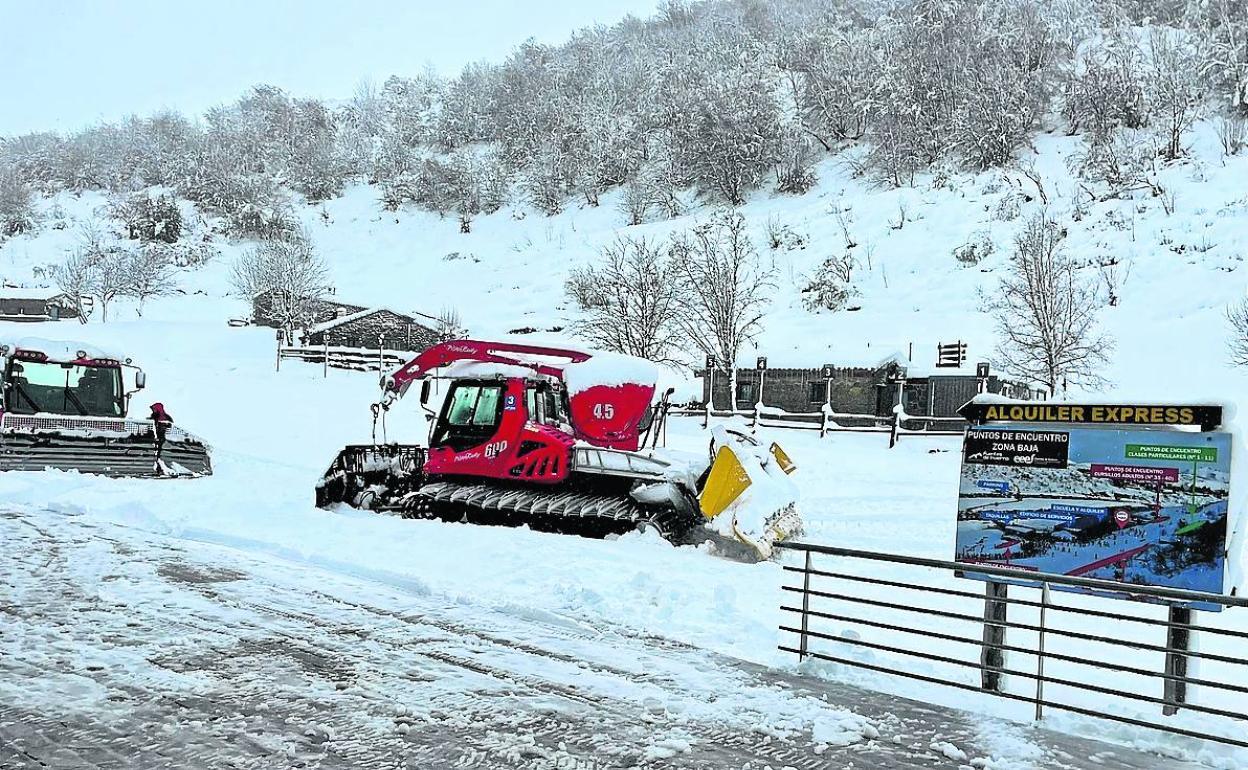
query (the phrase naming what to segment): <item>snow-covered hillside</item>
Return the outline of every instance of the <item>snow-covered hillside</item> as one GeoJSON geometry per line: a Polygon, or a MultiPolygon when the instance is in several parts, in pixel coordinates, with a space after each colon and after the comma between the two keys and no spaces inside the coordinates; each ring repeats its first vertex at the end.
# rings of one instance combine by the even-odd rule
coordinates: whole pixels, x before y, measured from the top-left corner
{"type": "MultiPolygon", "coordinates": [[[[1168,191],[1165,199],[1146,192],[1090,203],[1083,184],[1067,170],[1067,159],[1080,149],[1080,139],[1056,134],[1039,135],[1033,158],[1047,207],[1034,181],[1008,170],[921,180],[915,188],[880,189],[853,175],[846,154],[822,163],[818,188],[800,197],[756,193],[743,208],[756,246],[776,268],[778,287],[761,334],[740,360],[768,354],[772,366],[817,366],[826,361],[844,365],[878,360],[913,343],[917,366],[930,366],[937,341],[967,340],[971,360],[991,360],[996,338],[991,318],[981,311],[1007,265],[1015,236],[1025,218],[1043,209],[1067,229],[1064,245],[1091,281],[1104,282],[1102,266],[1111,262],[1117,305],[1102,308],[1104,326],[1118,343],[1107,374],[1120,396],[1182,399],[1235,392],[1242,375],[1228,365],[1226,308],[1245,294],[1244,258],[1248,251],[1248,156],[1224,157],[1210,122],[1192,132],[1192,157],[1160,170],[1156,181],[1168,191]],[[854,257],[852,311],[811,313],[803,307],[799,291],[825,258],[847,253],[854,257]],[[990,244],[990,254],[977,265],[964,267],[952,254],[966,243],[990,244]]],[[[662,238],[706,219],[713,210],[704,205],[675,220],[624,228],[616,191],[595,207],[580,207],[549,218],[529,209],[508,208],[477,220],[470,234],[461,234],[456,220],[416,210],[382,211],[376,187],[356,186],[339,199],[298,210],[317,250],[327,260],[340,298],[355,303],[431,313],[454,306],[474,335],[495,336],[517,329],[564,329],[575,313],[562,287],[571,268],[595,261],[603,245],[622,235],[662,238]]],[[[41,269],[60,262],[79,236],[77,229],[107,203],[103,195],[87,193],[75,198],[64,193],[41,203],[47,219],[39,232],[14,236],[0,244],[0,279],[10,285],[50,284],[41,269]]],[[[229,293],[229,266],[246,244],[216,239],[221,255],[201,270],[183,272],[176,281],[183,292],[219,298],[229,293]]]]}

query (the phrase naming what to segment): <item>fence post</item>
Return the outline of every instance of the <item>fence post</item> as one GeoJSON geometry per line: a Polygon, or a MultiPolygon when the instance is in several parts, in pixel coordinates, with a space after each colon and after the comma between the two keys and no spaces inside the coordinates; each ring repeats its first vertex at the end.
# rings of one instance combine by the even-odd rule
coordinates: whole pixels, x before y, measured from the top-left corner
{"type": "Polygon", "coordinates": [[[1050,583],[1044,582],[1041,588],[1041,603],[1039,621],[1040,628],[1038,637],[1037,654],[1037,671],[1035,709],[1035,720],[1040,721],[1043,717],[1044,677],[1046,627],[1046,618],[1047,610],[1050,600],[1050,583]]]}
{"type": "Polygon", "coordinates": [[[803,580],[802,610],[801,617],[801,630],[799,644],[799,662],[803,661],[807,655],[808,645],[808,627],[811,565],[811,550],[805,550],[805,568],[803,580]]]}
{"type": "Polygon", "coordinates": [[[1002,692],[1002,670],[1005,664],[1003,648],[1006,637],[1007,603],[1001,600],[1008,599],[1008,586],[1004,583],[990,581],[985,584],[985,599],[983,637],[981,649],[981,688],[993,692],[1002,692]]]}
{"type": "Polygon", "coordinates": [[[1186,654],[1190,649],[1191,633],[1188,627],[1192,624],[1194,613],[1191,609],[1179,606],[1171,605],[1169,611],[1167,634],[1165,673],[1180,679],[1165,679],[1163,715],[1171,716],[1180,711],[1180,705],[1186,702],[1186,678],[1188,667],[1188,658],[1186,654]]]}

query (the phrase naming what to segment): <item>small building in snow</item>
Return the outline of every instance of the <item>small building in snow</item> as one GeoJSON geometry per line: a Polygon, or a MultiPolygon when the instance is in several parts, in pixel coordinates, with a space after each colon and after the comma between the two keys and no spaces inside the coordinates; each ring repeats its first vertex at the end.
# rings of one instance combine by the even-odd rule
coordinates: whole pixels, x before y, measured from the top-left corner
{"type": "Polygon", "coordinates": [[[24,288],[0,287],[0,320],[6,321],[27,322],[53,321],[71,319],[76,319],[78,315],[70,298],[58,289],[52,288],[24,288]]]}
{"type": "Polygon", "coordinates": [[[373,308],[339,316],[310,327],[305,332],[303,340],[306,345],[312,347],[322,346],[396,350],[420,352],[440,341],[434,329],[418,322],[413,317],[382,308],[373,308]]]}
{"type": "MultiPolygon", "coordinates": [[[[761,399],[763,406],[793,414],[819,413],[827,403],[836,414],[857,416],[864,419],[891,417],[895,406],[901,401],[907,416],[957,418],[957,410],[981,391],[1024,400],[1043,398],[1043,394],[1024,384],[1004,379],[989,370],[986,377],[981,377],[977,365],[948,368],[928,368],[917,366],[904,354],[893,354],[876,361],[854,361],[847,365],[834,364],[805,368],[737,368],[737,383],[732,405],[739,410],[751,410],[761,399]]],[[[702,379],[704,404],[713,393],[715,409],[729,408],[729,375],[717,370],[708,378],[705,371],[696,372],[702,379]]]]}

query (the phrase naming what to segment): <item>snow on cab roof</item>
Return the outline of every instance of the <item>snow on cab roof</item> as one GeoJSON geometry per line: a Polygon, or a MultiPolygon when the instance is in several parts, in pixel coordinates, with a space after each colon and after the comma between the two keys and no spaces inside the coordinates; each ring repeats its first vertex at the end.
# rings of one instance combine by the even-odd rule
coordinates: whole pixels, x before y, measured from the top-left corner
{"type": "MultiPolygon", "coordinates": [[[[621,354],[592,350],[580,345],[559,340],[543,340],[537,343],[527,339],[515,340],[524,344],[540,344],[589,355],[587,361],[570,363],[565,357],[500,350],[500,354],[527,363],[548,365],[562,370],[564,383],[570,394],[576,394],[595,386],[617,386],[627,384],[655,385],[659,375],[658,367],[648,360],[621,354]]],[[[465,360],[451,364],[443,370],[446,377],[471,377],[494,376],[516,377],[533,376],[533,371],[525,366],[465,360]]]]}
{"type": "Polygon", "coordinates": [[[117,355],[106,351],[96,346],[83,342],[67,340],[51,340],[35,337],[24,337],[14,339],[0,338],[0,345],[6,346],[11,350],[24,350],[37,351],[43,353],[50,359],[56,361],[72,361],[80,358],[79,352],[85,353],[87,358],[96,359],[105,359],[124,360],[124,356],[117,355]]]}

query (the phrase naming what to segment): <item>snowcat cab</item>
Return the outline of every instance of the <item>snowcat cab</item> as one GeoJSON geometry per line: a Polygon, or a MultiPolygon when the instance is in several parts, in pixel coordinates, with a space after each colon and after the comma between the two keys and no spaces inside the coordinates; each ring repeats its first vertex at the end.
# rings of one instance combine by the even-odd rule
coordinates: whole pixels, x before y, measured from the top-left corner
{"type": "Polygon", "coordinates": [[[112,356],[82,343],[54,342],[29,338],[0,345],[0,471],[54,468],[115,476],[178,476],[211,474],[208,448],[191,434],[168,426],[156,426],[152,421],[128,419],[130,397],[146,386],[145,373],[128,359],[112,356]]]}
{"type": "Polygon", "coordinates": [[[541,346],[460,340],[435,345],[383,379],[383,399],[373,406],[374,430],[395,401],[420,380],[422,407],[428,403],[432,379],[450,383],[425,444],[352,445],[342,450],[317,486],[317,505],[325,507],[339,503],[414,517],[515,525],[599,537],[650,527],[672,541],[683,541],[702,526],[747,545],[760,556],[770,556],[772,544],[798,529],[794,487],[786,476],[794,468],[778,447],[763,449],[747,437],[718,429],[714,435],[711,455],[703,465],[677,461],[659,451],[644,452],[644,438],[657,438],[665,410],[662,400],[655,406],[654,370],[648,362],[628,357],[541,346]]]}

